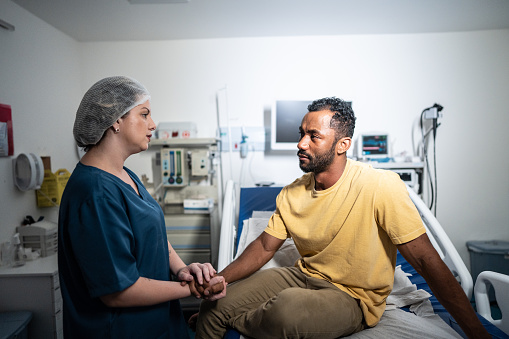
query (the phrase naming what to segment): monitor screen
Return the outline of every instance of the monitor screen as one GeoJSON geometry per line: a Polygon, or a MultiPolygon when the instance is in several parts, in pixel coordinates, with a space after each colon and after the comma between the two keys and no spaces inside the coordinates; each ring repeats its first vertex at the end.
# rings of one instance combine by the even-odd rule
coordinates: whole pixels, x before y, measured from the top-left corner
{"type": "MultiPolygon", "coordinates": [[[[308,112],[308,106],[314,101],[310,100],[279,100],[274,102],[271,115],[271,150],[296,150],[300,137],[299,127],[301,126],[302,119],[308,112]]],[[[348,100],[347,104],[352,106],[352,102],[348,100]]]]}
{"type": "Polygon", "coordinates": [[[360,145],[358,145],[360,152],[359,156],[362,158],[384,158],[389,157],[389,145],[388,141],[389,137],[388,134],[362,134],[359,138],[360,145]]]}
{"type": "Polygon", "coordinates": [[[275,102],[272,108],[271,121],[271,149],[276,150],[296,150],[300,135],[299,130],[303,117],[308,111],[307,106],[312,103],[312,101],[298,100],[280,100],[275,102]]]}

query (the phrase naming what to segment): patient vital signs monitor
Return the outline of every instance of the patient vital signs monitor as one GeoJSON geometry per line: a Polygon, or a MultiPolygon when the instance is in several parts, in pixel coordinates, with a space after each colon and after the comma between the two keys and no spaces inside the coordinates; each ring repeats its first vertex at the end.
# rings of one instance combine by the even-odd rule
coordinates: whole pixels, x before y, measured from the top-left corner
{"type": "Polygon", "coordinates": [[[390,157],[389,150],[389,134],[385,133],[370,133],[368,134],[363,134],[359,136],[358,141],[357,150],[358,148],[358,157],[362,159],[381,159],[390,157]]]}

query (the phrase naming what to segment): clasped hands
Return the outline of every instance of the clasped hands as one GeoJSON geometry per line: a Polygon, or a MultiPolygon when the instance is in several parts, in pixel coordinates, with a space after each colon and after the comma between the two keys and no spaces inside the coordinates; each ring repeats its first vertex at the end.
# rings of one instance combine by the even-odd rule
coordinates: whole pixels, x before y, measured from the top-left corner
{"type": "Polygon", "coordinates": [[[192,295],[198,298],[212,301],[220,299],[226,295],[226,286],[227,284],[224,277],[215,274],[217,273],[210,263],[203,264],[199,263],[193,263],[184,267],[178,271],[177,276],[178,280],[181,281],[182,286],[188,284],[192,295]]]}

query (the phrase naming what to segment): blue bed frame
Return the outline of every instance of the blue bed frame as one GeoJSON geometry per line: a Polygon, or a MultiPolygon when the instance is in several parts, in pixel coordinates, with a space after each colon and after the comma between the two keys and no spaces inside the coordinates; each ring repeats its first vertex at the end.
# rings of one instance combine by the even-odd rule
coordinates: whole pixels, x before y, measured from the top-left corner
{"type": "MultiPolygon", "coordinates": [[[[239,210],[239,214],[237,226],[237,236],[235,244],[237,248],[243,226],[243,221],[250,218],[254,211],[274,211],[276,207],[276,198],[283,187],[247,187],[240,189],[239,210]]],[[[411,282],[417,286],[417,288],[425,290],[432,295],[430,299],[435,313],[439,315],[445,322],[464,338],[467,338],[455,320],[438,301],[427,284],[423,277],[419,275],[413,267],[404,259],[402,255],[398,252],[396,265],[401,265],[404,272],[412,274],[409,278],[411,282]]],[[[509,339],[509,336],[507,335],[497,327],[481,316],[477,314],[483,325],[493,337],[491,338],[509,339]]],[[[231,328],[224,337],[226,339],[238,339],[241,335],[231,328]]]]}

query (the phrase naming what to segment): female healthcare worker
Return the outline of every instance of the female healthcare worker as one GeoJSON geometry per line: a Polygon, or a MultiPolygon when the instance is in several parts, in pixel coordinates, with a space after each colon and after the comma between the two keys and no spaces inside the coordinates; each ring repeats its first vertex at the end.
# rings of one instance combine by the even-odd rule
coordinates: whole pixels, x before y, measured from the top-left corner
{"type": "Polygon", "coordinates": [[[136,175],[123,165],[130,155],[146,150],[156,126],[151,117],[150,96],[144,86],[135,80],[127,77],[117,76],[100,80],[86,92],[77,111],[73,133],[78,146],[83,147],[86,152],[71,175],[62,197],[59,214],[59,245],[58,256],[60,281],[63,300],[64,337],[69,338],[187,338],[187,330],[178,299],[197,293],[194,284],[190,284],[194,277],[199,283],[208,282],[216,287],[218,292],[223,289],[223,281],[221,277],[212,278],[216,272],[210,264],[193,264],[186,266],[167,240],[163,211],[156,201],[152,198],[136,175]],[[170,270],[180,281],[170,281],[170,270]]]}

